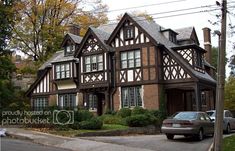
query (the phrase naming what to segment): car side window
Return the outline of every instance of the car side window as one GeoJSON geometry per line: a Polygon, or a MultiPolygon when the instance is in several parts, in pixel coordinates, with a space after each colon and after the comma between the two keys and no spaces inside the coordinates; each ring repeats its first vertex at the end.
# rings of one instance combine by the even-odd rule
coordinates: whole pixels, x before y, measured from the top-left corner
{"type": "Polygon", "coordinates": [[[226,111],[225,113],[225,117],[231,117],[231,115],[229,111],[226,111]]]}
{"type": "Polygon", "coordinates": [[[211,121],[210,117],[206,114],[204,114],[204,116],[207,121],[211,121]]]}
{"type": "Polygon", "coordinates": [[[201,114],[199,114],[199,120],[201,120],[205,121],[206,120],[205,117],[201,114]]]}

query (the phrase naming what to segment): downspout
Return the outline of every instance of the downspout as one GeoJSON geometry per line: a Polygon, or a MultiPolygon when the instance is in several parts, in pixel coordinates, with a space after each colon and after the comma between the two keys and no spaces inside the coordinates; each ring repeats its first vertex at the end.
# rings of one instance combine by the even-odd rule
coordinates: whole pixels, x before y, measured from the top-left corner
{"type": "Polygon", "coordinates": [[[113,70],[112,69],[111,75],[112,79],[111,77],[111,84],[112,84],[111,88],[112,86],[111,90],[110,101],[110,107],[112,112],[114,109],[113,96],[116,91],[116,75],[115,77],[116,69],[116,63],[115,65],[116,61],[116,58],[114,54],[112,54],[110,58],[112,62],[112,66],[113,70]]]}

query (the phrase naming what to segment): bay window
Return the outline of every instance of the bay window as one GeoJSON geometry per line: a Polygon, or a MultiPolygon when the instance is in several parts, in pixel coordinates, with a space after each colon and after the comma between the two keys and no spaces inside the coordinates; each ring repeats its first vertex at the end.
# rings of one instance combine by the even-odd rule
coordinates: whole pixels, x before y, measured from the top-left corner
{"type": "Polygon", "coordinates": [[[70,64],[68,63],[64,64],[62,64],[56,65],[55,71],[55,75],[56,79],[59,79],[70,78],[70,64]]]}

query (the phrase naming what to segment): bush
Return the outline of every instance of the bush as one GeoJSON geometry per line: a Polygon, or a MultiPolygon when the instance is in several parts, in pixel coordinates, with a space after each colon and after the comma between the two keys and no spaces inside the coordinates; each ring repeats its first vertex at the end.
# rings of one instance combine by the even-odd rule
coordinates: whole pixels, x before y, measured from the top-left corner
{"type": "Polygon", "coordinates": [[[131,110],[128,108],[123,108],[119,110],[117,114],[119,115],[117,116],[121,116],[123,118],[127,118],[125,117],[131,116],[131,110]]]}
{"type": "Polygon", "coordinates": [[[77,130],[79,129],[79,122],[75,121],[74,122],[74,123],[68,126],[71,128],[77,130]]]}
{"type": "Polygon", "coordinates": [[[131,114],[133,115],[144,114],[148,112],[149,111],[141,107],[136,107],[132,110],[131,114]]]}
{"type": "Polygon", "coordinates": [[[128,126],[133,127],[141,127],[149,125],[148,116],[139,114],[137,115],[133,115],[129,117],[126,118],[126,122],[128,126]]]}
{"type": "Polygon", "coordinates": [[[90,119],[89,120],[80,122],[79,124],[79,128],[82,129],[94,130],[101,129],[103,125],[103,124],[102,120],[96,117],[94,117],[90,119]]]}
{"type": "Polygon", "coordinates": [[[93,116],[93,114],[87,110],[77,110],[79,111],[74,111],[74,121],[75,121],[79,122],[88,120],[92,118],[93,116]]]}
{"type": "Polygon", "coordinates": [[[121,124],[122,118],[120,116],[112,115],[103,115],[99,118],[101,118],[104,124],[121,124]]]}
{"type": "Polygon", "coordinates": [[[105,114],[112,115],[116,115],[116,112],[111,110],[107,110],[105,113],[105,114]]]}
{"type": "Polygon", "coordinates": [[[152,110],[148,112],[150,113],[156,117],[159,121],[163,121],[166,117],[166,113],[162,111],[158,110],[152,110]]]}

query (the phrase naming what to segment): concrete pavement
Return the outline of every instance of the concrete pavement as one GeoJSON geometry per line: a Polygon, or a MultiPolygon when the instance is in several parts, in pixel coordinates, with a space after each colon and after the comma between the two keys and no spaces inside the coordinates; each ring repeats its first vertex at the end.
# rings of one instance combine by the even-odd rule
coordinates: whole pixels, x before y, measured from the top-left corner
{"type": "Polygon", "coordinates": [[[39,132],[27,130],[25,130],[21,128],[7,128],[7,130],[6,134],[12,137],[18,138],[21,139],[27,139],[32,141],[36,143],[52,146],[56,147],[60,147],[66,149],[74,150],[79,151],[111,151],[109,150],[116,151],[151,151],[151,150],[140,148],[130,147],[122,145],[107,143],[94,141],[81,139],[79,138],[73,138],[58,136],[39,132]]]}

